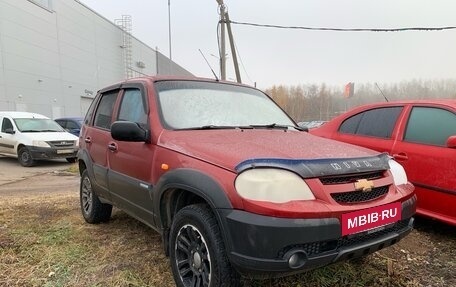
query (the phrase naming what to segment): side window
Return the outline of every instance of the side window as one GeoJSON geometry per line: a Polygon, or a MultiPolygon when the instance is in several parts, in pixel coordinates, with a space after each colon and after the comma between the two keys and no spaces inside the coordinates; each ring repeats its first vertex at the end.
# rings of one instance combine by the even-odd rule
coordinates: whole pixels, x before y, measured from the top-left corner
{"type": "Polygon", "coordinates": [[[101,98],[97,109],[95,115],[94,126],[104,129],[105,129],[109,130],[110,128],[112,117],[114,105],[116,101],[118,93],[118,91],[111,91],[101,95],[101,98]]]}
{"type": "Polygon", "coordinates": [[[97,94],[97,95],[92,101],[86,114],[84,118],[84,124],[88,125],[92,123],[89,122],[93,119],[92,118],[96,105],[97,101],[98,101],[98,96],[99,98],[100,94],[97,94]]]}
{"type": "Polygon", "coordinates": [[[64,120],[56,120],[56,121],[61,127],[66,128],[66,121],[64,120]]]}
{"type": "Polygon", "coordinates": [[[13,126],[11,122],[8,118],[3,118],[1,132],[5,133],[7,129],[9,129],[13,130],[13,126]]]}
{"type": "Polygon", "coordinates": [[[345,120],[341,125],[339,129],[339,132],[343,133],[356,134],[357,128],[358,130],[359,123],[363,115],[363,113],[360,113],[345,120]]]}
{"type": "Polygon", "coordinates": [[[77,124],[74,122],[70,120],[66,122],[66,126],[65,126],[66,128],[71,130],[72,129],[77,129],[79,128],[77,124]]]}
{"type": "Polygon", "coordinates": [[[456,115],[453,113],[444,109],[427,107],[413,107],[407,126],[404,138],[404,141],[434,145],[445,146],[449,136],[456,135],[456,115]]]}
{"type": "Polygon", "coordinates": [[[402,107],[387,107],[385,108],[379,108],[366,111],[362,113],[356,115],[350,118],[343,122],[341,126],[339,131],[343,133],[351,133],[353,134],[369,136],[381,138],[390,138],[391,136],[397,120],[402,110],[402,107]]]}
{"type": "Polygon", "coordinates": [[[143,98],[141,91],[138,89],[129,89],[125,90],[120,107],[118,118],[118,120],[135,122],[143,125],[147,125],[147,116],[143,98]]]}

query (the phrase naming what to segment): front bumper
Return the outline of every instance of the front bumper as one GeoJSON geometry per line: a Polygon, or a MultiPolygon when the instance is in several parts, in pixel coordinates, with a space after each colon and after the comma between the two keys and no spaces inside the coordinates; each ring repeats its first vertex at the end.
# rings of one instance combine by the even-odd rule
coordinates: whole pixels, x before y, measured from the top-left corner
{"type": "Polygon", "coordinates": [[[73,147],[65,148],[54,148],[50,147],[50,148],[31,146],[27,146],[31,154],[33,159],[48,159],[69,158],[73,158],[77,157],[78,148],[73,147]]]}
{"type": "Polygon", "coordinates": [[[340,261],[354,258],[369,254],[396,243],[409,233],[413,227],[413,215],[416,209],[416,195],[402,203],[402,220],[375,232],[365,232],[341,237],[341,225],[337,218],[306,219],[296,219],[278,218],[258,215],[238,210],[219,210],[223,223],[223,230],[226,236],[227,248],[232,265],[240,272],[252,276],[273,276],[297,273],[316,268],[340,261]],[[294,258],[290,259],[295,254],[294,258]]]}

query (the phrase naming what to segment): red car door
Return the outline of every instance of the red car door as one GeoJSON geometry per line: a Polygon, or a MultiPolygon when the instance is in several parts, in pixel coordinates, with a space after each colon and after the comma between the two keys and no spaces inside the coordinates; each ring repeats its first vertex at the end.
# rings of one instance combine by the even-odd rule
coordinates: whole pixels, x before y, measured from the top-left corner
{"type": "Polygon", "coordinates": [[[408,119],[401,128],[399,138],[393,147],[392,154],[397,161],[403,165],[406,171],[408,178],[415,186],[418,199],[417,212],[456,225],[456,178],[454,170],[456,166],[456,149],[447,147],[447,139],[451,136],[456,135],[456,112],[449,107],[416,105],[408,106],[406,112],[408,119]]]}
{"type": "Polygon", "coordinates": [[[112,121],[112,117],[119,90],[103,92],[100,96],[93,118],[93,123],[87,126],[81,135],[81,139],[84,143],[91,159],[93,166],[95,185],[102,189],[100,192],[104,197],[110,198],[108,187],[108,182],[107,178],[108,166],[107,156],[108,150],[108,144],[111,140],[110,128],[112,121]]]}
{"type": "MultiPolygon", "coordinates": [[[[150,194],[152,190],[152,166],[156,145],[149,142],[133,142],[117,141],[111,138],[108,145],[108,160],[109,166],[108,177],[109,187],[113,200],[117,206],[138,218],[153,225],[153,212],[152,199],[150,194]]],[[[137,123],[146,130],[150,130],[149,121],[147,111],[147,100],[145,90],[141,85],[132,83],[123,85],[122,97],[119,106],[119,111],[116,116],[116,120],[121,121],[128,121],[137,123]]]]}

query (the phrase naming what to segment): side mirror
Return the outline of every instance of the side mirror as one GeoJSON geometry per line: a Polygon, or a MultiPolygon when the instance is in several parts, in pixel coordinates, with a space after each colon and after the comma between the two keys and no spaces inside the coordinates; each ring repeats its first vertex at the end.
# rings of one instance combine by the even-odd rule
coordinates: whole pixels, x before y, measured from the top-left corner
{"type": "Polygon", "coordinates": [[[144,129],[136,123],[127,121],[115,121],[111,126],[111,134],[112,138],[119,141],[136,142],[149,142],[149,132],[144,129]]]}
{"type": "Polygon", "coordinates": [[[456,148],[456,135],[452,135],[454,136],[450,136],[447,140],[446,145],[448,148],[456,148]]]}
{"type": "Polygon", "coordinates": [[[15,131],[11,128],[7,128],[6,130],[5,128],[5,133],[13,135],[14,133],[15,135],[15,131]]]}

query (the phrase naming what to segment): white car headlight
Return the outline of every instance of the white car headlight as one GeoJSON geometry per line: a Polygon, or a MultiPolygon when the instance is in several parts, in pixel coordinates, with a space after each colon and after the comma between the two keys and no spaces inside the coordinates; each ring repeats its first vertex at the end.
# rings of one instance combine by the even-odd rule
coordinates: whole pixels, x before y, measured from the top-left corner
{"type": "Polygon", "coordinates": [[[408,181],[406,173],[403,167],[397,162],[393,160],[389,160],[389,164],[390,170],[393,176],[393,178],[395,185],[397,185],[406,184],[408,181]]]}
{"type": "Polygon", "coordinates": [[[314,200],[315,198],[312,192],[303,179],[294,173],[284,170],[272,168],[260,168],[258,169],[253,169],[242,172],[236,179],[235,183],[235,187],[239,195],[244,198],[247,199],[277,203],[283,203],[296,200],[314,200]]]}
{"type": "Polygon", "coordinates": [[[32,141],[32,145],[38,147],[49,147],[51,146],[44,141],[40,141],[36,140],[34,141],[32,141]]]}

